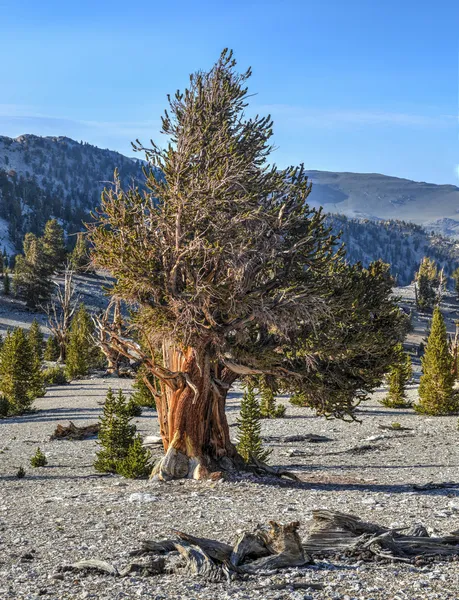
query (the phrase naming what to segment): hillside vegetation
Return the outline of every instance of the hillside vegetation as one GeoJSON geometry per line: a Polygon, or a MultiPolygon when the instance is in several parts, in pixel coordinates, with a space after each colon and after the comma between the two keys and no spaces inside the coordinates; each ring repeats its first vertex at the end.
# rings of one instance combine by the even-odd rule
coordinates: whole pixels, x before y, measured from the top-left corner
{"type": "Polygon", "coordinates": [[[340,215],[328,215],[327,220],[334,233],[342,232],[341,238],[346,246],[348,260],[353,263],[360,261],[366,266],[372,261],[380,259],[391,265],[391,273],[397,280],[397,284],[403,286],[411,283],[423,257],[427,256],[434,259],[439,267],[444,269],[446,275],[450,276],[459,263],[459,247],[458,243],[446,237],[427,231],[422,227],[413,223],[395,220],[383,221],[374,221],[366,219],[353,219],[340,215]]]}
{"type": "Polygon", "coordinates": [[[107,183],[113,181],[114,169],[118,169],[121,181],[128,186],[143,180],[142,162],[124,156],[116,152],[101,149],[86,143],[80,143],[65,137],[41,137],[33,135],[23,135],[15,139],[0,136],[0,217],[3,221],[4,244],[11,247],[10,251],[20,249],[23,237],[26,232],[41,233],[47,220],[51,217],[61,220],[65,230],[69,233],[82,230],[82,221],[89,219],[89,213],[100,203],[100,193],[107,183]]]}

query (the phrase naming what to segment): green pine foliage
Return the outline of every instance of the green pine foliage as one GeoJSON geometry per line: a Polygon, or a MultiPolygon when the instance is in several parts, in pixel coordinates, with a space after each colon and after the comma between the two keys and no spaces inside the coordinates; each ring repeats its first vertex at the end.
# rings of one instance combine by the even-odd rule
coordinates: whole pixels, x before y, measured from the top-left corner
{"type": "Polygon", "coordinates": [[[88,270],[90,262],[88,245],[85,237],[83,233],[79,232],[77,235],[77,238],[75,246],[70,256],[70,263],[72,270],[78,273],[85,272],[88,270]]]}
{"type": "Polygon", "coordinates": [[[4,295],[8,295],[10,294],[11,282],[10,277],[8,271],[6,271],[3,278],[3,291],[4,295]]]}
{"type": "Polygon", "coordinates": [[[37,366],[34,357],[28,338],[21,328],[16,328],[12,332],[8,331],[0,353],[0,390],[8,402],[8,414],[20,414],[30,409],[33,401],[36,398],[39,391],[37,370],[37,366]]]}
{"type": "Polygon", "coordinates": [[[30,462],[31,466],[35,468],[42,467],[46,466],[48,463],[46,456],[41,450],[38,446],[35,454],[31,457],[30,462]]]}
{"type": "Polygon", "coordinates": [[[65,373],[64,367],[57,365],[43,369],[42,373],[43,381],[45,385],[64,385],[68,383],[65,373]]]}
{"type": "Polygon", "coordinates": [[[52,283],[50,277],[49,264],[43,248],[43,242],[30,232],[25,235],[23,247],[25,253],[16,257],[14,278],[13,285],[16,294],[24,299],[29,308],[35,308],[41,304],[45,304],[49,299],[51,295],[52,283]]]}
{"type": "Polygon", "coordinates": [[[416,290],[418,307],[421,309],[431,308],[435,303],[437,296],[437,290],[439,283],[439,274],[434,260],[424,256],[416,276],[416,290]]]}
{"type": "Polygon", "coordinates": [[[142,446],[142,438],[137,434],[129,447],[125,458],[119,461],[117,465],[117,473],[126,478],[134,479],[147,477],[151,471],[152,468],[149,451],[142,446]]]}
{"type": "Polygon", "coordinates": [[[59,344],[55,336],[51,335],[47,339],[44,351],[44,360],[52,362],[57,361],[59,357],[60,351],[59,344]]]}
{"type": "Polygon", "coordinates": [[[8,416],[9,410],[9,403],[6,397],[2,395],[1,397],[0,395],[0,418],[4,418],[4,417],[8,416]]]}
{"type": "Polygon", "coordinates": [[[153,386],[154,384],[151,374],[149,375],[144,367],[141,367],[136,373],[135,381],[133,385],[134,392],[131,397],[134,402],[141,407],[156,408],[156,403],[155,398],[146,384],[143,377],[149,377],[149,382],[150,380],[153,386]]]}
{"type": "Polygon", "coordinates": [[[431,415],[445,415],[455,413],[459,408],[457,395],[453,391],[454,378],[453,369],[453,358],[449,351],[446,326],[440,308],[436,307],[433,314],[431,328],[422,362],[423,373],[421,377],[419,389],[419,403],[414,406],[418,412],[431,415]]]}
{"type": "Polygon", "coordinates": [[[89,371],[99,365],[101,361],[101,354],[99,350],[95,345],[92,336],[94,330],[94,326],[89,314],[82,303],[73,318],[70,329],[69,340],[66,353],[66,374],[69,380],[88,375],[89,371]]]}
{"type": "Polygon", "coordinates": [[[24,478],[26,474],[25,469],[21,466],[20,466],[16,474],[16,477],[19,479],[24,478]]]}
{"type": "Polygon", "coordinates": [[[250,462],[252,458],[265,463],[272,451],[264,449],[261,436],[261,422],[260,406],[256,397],[253,386],[248,385],[244,393],[241,403],[240,416],[237,421],[238,431],[238,442],[237,449],[239,453],[246,462],[250,462]]]}
{"type": "Polygon", "coordinates": [[[45,226],[44,233],[42,238],[43,250],[47,269],[50,274],[62,267],[65,261],[66,255],[66,249],[64,239],[64,233],[63,229],[59,224],[56,219],[50,219],[45,226]]]}
{"type": "Polygon", "coordinates": [[[42,372],[41,368],[43,356],[43,342],[44,338],[38,322],[35,318],[28,332],[28,339],[32,355],[31,362],[31,366],[33,373],[32,393],[33,393],[35,397],[41,397],[45,395],[46,391],[44,384],[42,372]]]}
{"type": "Polygon", "coordinates": [[[407,399],[406,392],[406,387],[412,377],[412,365],[410,356],[403,350],[402,343],[397,346],[397,360],[391,367],[387,377],[389,389],[388,394],[381,402],[384,406],[392,408],[406,408],[412,405],[407,399]]]}
{"type": "Polygon", "coordinates": [[[459,267],[457,268],[456,268],[452,274],[452,277],[454,281],[455,285],[455,290],[457,295],[459,296],[459,267]]]}
{"type": "Polygon", "coordinates": [[[285,414],[285,408],[282,404],[276,405],[275,395],[272,389],[267,383],[264,378],[260,378],[259,387],[261,400],[260,401],[260,416],[263,418],[282,418],[285,414]]]}
{"type": "Polygon", "coordinates": [[[96,455],[96,460],[94,464],[95,469],[99,472],[106,472],[117,473],[120,462],[124,460],[128,455],[129,448],[134,443],[136,428],[130,423],[131,417],[128,413],[127,407],[128,401],[126,397],[120,389],[117,395],[109,388],[104,405],[103,413],[100,419],[99,441],[100,449],[96,455]]]}
{"type": "Polygon", "coordinates": [[[33,351],[39,359],[40,361],[43,359],[44,349],[44,337],[37,319],[34,319],[29,330],[28,335],[29,342],[33,351]]]}

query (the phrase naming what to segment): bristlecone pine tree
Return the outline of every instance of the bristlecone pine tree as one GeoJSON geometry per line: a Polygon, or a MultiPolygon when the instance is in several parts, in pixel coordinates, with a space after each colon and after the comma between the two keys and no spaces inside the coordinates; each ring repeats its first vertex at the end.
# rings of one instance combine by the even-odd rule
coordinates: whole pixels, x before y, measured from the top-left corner
{"type": "Polygon", "coordinates": [[[306,204],[311,188],[303,167],[280,170],[268,163],[271,150],[272,122],[270,117],[246,117],[249,72],[237,73],[232,53],[225,50],[212,70],[192,75],[189,89],[170,98],[170,109],[162,119],[162,130],[169,142],[165,149],[136,147],[146,152],[148,193],[134,189],[123,190],[117,173],[114,188],[103,192],[102,204],[88,235],[94,247],[93,262],[112,273],[116,281],[114,296],[136,306],[135,316],[121,332],[106,326],[113,347],[135,361],[142,361],[162,390],[156,402],[161,436],[167,454],[157,467],[159,478],[208,477],[210,472],[244,465],[231,440],[224,409],[228,392],[240,376],[271,374],[282,393],[306,390],[305,402],[323,415],[352,418],[355,402],[363,399],[377,386],[393,361],[395,345],[402,339],[404,319],[391,296],[393,282],[387,266],[377,261],[368,268],[347,264],[335,238],[324,224],[324,216],[306,204]]]}
{"type": "Polygon", "coordinates": [[[92,338],[92,334],[94,329],[93,323],[84,305],[82,303],[73,317],[70,330],[68,345],[66,351],[66,374],[69,379],[73,379],[86,376],[89,372],[97,363],[99,356],[99,352],[92,338]]]}
{"type": "Polygon", "coordinates": [[[439,283],[439,274],[434,260],[424,256],[415,278],[417,306],[421,309],[425,309],[433,306],[437,297],[437,290],[439,283]]]}
{"type": "Polygon", "coordinates": [[[10,281],[10,277],[8,271],[6,271],[3,278],[3,291],[4,295],[9,295],[10,293],[10,285],[11,285],[10,281]]]}
{"type": "Polygon", "coordinates": [[[44,356],[44,360],[49,361],[57,361],[59,357],[60,351],[59,343],[53,335],[50,335],[47,340],[45,345],[44,356]]]}
{"type": "Polygon", "coordinates": [[[457,295],[459,296],[459,267],[457,268],[456,268],[452,274],[452,277],[455,283],[455,290],[457,295]]]}
{"type": "Polygon", "coordinates": [[[30,409],[33,401],[37,396],[37,376],[33,353],[28,338],[22,329],[18,327],[11,332],[9,330],[6,336],[0,354],[0,390],[8,403],[8,414],[20,414],[30,409]]]}
{"type": "Polygon", "coordinates": [[[42,239],[43,251],[47,269],[50,274],[60,269],[64,264],[66,256],[66,249],[64,239],[64,233],[63,229],[59,224],[56,219],[51,219],[46,223],[42,239]]]}
{"type": "Polygon", "coordinates": [[[27,307],[34,308],[41,304],[45,304],[50,298],[52,285],[50,275],[48,260],[44,252],[42,240],[37,238],[33,233],[26,233],[23,245],[24,255],[18,255],[16,258],[14,278],[13,282],[15,293],[25,299],[27,307]]]}
{"type": "Polygon", "coordinates": [[[126,478],[134,479],[147,477],[151,469],[151,463],[148,450],[143,447],[141,437],[136,435],[129,447],[125,458],[119,461],[117,465],[117,473],[126,478]]]}
{"type": "Polygon", "coordinates": [[[407,385],[412,377],[412,365],[410,356],[404,351],[401,343],[397,348],[397,357],[396,361],[390,368],[387,378],[389,388],[387,396],[382,400],[382,404],[388,407],[395,408],[404,408],[409,407],[413,404],[407,400],[406,389],[407,385]]]}
{"type": "Polygon", "coordinates": [[[151,468],[148,451],[142,447],[141,439],[136,433],[136,427],[130,423],[131,419],[128,400],[120,388],[117,396],[109,388],[104,405],[103,415],[100,420],[99,443],[101,449],[97,452],[94,466],[97,471],[119,473],[125,477],[134,478],[146,476],[151,468]]]}
{"type": "Polygon", "coordinates": [[[270,387],[263,376],[259,378],[260,403],[260,414],[262,418],[279,418],[284,416],[285,412],[285,408],[282,404],[276,405],[275,394],[271,387],[270,387]]]}
{"type": "Polygon", "coordinates": [[[237,450],[244,460],[248,463],[255,459],[264,463],[272,452],[263,448],[263,444],[261,436],[261,419],[260,406],[255,394],[254,389],[251,385],[247,385],[241,403],[240,416],[237,421],[238,433],[238,439],[237,450]]]}
{"type": "Polygon", "coordinates": [[[28,339],[31,351],[31,365],[33,382],[32,380],[32,394],[36,397],[41,397],[45,395],[46,391],[44,384],[43,376],[41,368],[43,357],[43,336],[38,321],[34,318],[28,333],[28,339]]]}
{"type": "Polygon", "coordinates": [[[84,234],[80,232],[77,235],[77,240],[74,248],[70,256],[70,263],[71,267],[75,272],[79,273],[87,271],[90,263],[90,259],[88,245],[85,238],[84,234]]]}
{"type": "Polygon", "coordinates": [[[453,393],[454,376],[452,366],[453,358],[449,351],[446,326],[440,309],[436,307],[433,314],[431,329],[422,361],[422,367],[423,373],[420,380],[419,391],[419,403],[414,406],[418,412],[431,415],[445,415],[457,412],[459,407],[457,394],[453,393]]]}

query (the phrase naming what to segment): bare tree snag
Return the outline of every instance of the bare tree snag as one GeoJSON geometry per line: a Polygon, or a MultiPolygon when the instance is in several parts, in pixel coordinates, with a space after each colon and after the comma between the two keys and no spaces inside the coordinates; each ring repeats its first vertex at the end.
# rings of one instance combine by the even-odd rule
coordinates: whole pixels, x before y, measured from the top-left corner
{"type": "Polygon", "coordinates": [[[73,278],[74,274],[69,264],[67,263],[64,274],[64,283],[63,287],[57,284],[56,296],[46,308],[45,306],[45,311],[48,317],[48,326],[59,345],[59,355],[58,362],[65,362],[65,356],[71,322],[77,306],[79,298],[77,294],[77,287],[74,283],[73,278]]]}

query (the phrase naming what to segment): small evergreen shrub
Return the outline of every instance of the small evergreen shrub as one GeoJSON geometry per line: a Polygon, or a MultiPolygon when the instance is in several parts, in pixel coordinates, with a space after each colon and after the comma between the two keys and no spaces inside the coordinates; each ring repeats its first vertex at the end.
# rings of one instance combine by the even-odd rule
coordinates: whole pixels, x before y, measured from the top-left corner
{"type": "Polygon", "coordinates": [[[454,379],[453,366],[453,358],[449,350],[446,326],[441,312],[438,306],[434,309],[431,328],[422,362],[423,373],[420,380],[419,391],[419,403],[415,405],[416,412],[435,416],[453,414],[459,410],[459,399],[453,390],[454,379]]]}
{"type": "Polygon", "coordinates": [[[94,326],[90,316],[82,303],[72,320],[66,355],[66,374],[69,380],[87,376],[91,369],[102,366],[104,362],[104,358],[99,348],[96,346],[92,337],[94,330],[94,326]]]}
{"type": "Polygon", "coordinates": [[[9,403],[6,397],[4,396],[0,396],[0,418],[2,418],[8,416],[9,410],[9,403]]]}
{"type": "Polygon", "coordinates": [[[280,418],[284,416],[286,409],[282,404],[276,405],[275,396],[273,391],[266,383],[265,379],[260,379],[259,387],[261,399],[260,404],[260,414],[261,418],[280,418]]]}
{"type": "Polygon", "coordinates": [[[25,477],[26,471],[25,473],[25,469],[21,466],[18,470],[16,474],[16,477],[20,479],[25,477]]]}
{"type": "Polygon", "coordinates": [[[8,273],[9,272],[6,272],[3,278],[3,291],[4,295],[10,295],[11,283],[10,277],[8,273]]]}
{"type": "Polygon", "coordinates": [[[129,403],[121,388],[116,396],[110,388],[107,394],[102,417],[100,419],[99,441],[100,449],[97,453],[94,466],[97,471],[116,473],[132,478],[145,476],[150,468],[148,457],[148,451],[142,447],[140,438],[136,433],[136,427],[130,423],[132,417],[130,413],[129,403]]]}
{"type": "Polygon", "coordinates": [[[272,452],[264,449],[261,436],[261,421],[260,406],[255,395],[253,387],[249,385],[244,393],[241,405],[240,416],[237,421],[238,433],[238,441],[237,450],[242,457],[247,463],[253,458],[264,463],[272,452]]]}
{"type": "Polygon", "coordinates": [[[137,434],[129,447],[125,458],[119,461],[117,465],[117,473],[126,478],[134,479],[148,477],[152,467],[148,450],[142,446],[142,438],[137,434]]]}
{"type": "Polygon", "coordinates": [[[31,457],[30,462],[31,466],[35,468],[42,467],[46,466],[48,463],[47,459],[45,455],[38,446],[36,453],[31,457]]]}
{"type": "Polygon", "coordinates": [[[8,331],[0,353],[0,391],[8,402],[8,414],[21,414],[30,409],[33,401],[42,391],[41,373],[28,339],[23,330],[19,327],[12,332],[8,331]]]}
{"type": "Polygon", "coordinates": [[[131,396],[126,405],[126,409],[128,416],[133,417],[140,417],[142,414],[142,406],[140,406],[132,396],[131,396]]]}
{"type": "Polygon", "coordinates": [[[384,406],[392,408],[404,408],[411,407],[412,403],[407,400],[406,393],[406,387],[412,377],[412,366],[410,356],[404,352],[402,344],[398,344],[396,352],[397,356],[396,362],[392,366],[387,377],[389,387],[388,394],[381,402],[384,406]]]}
{"type": "Polygon", "coordinates": [[[58,365],[50,367],[43,370],[42,375],[45,385],[64,385],[68,383],[63,367],[58,365]]]}
{"type": "Polygon", "coordinates": [[[53,362],[58,360],[60,354],[60,350],[58,342],[56,338],[52,334],[47,339],[44,351],[44,360],[48,361],[53,362]]]}
{"type": "Polygon", "coordinates": [[[147,372],[143,366],[137,371],[135,381],[133,385],[134,392],[131,397],[134,402],[141,407],[156,408],[156,403],[155,398],[146,384],[143,377],[149,377],[147,372]]]}

